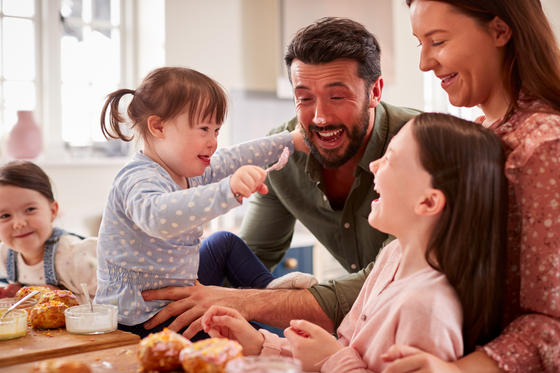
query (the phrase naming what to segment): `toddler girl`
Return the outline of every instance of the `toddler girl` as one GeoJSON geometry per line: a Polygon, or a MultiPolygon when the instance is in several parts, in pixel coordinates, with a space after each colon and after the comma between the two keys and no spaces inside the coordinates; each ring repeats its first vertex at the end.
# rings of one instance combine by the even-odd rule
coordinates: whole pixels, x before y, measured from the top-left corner
{"type": "Polygon", "coordinates": [[[54,198],[49,178],[41,168],[29,161],[12,161],[0,167],[0,277],[6,278],[9,285],[1,289],[0,297],[13,297],[21,285],[49,285],[66,288],[79,297],[84,296],[80,283],[87,283],[89,296],[93,297],[96,290],[96,238],[86,239],[53,226],[59,207],[54,198]]]}
{"type": "Polygon", "coordinates": [[[245,354],[277,354],[292,355],[301,360],[305,371],[340,372],[382,371],[385,365],[383,354],[394,343],[409,344],[448,360],[456,359],[479,343],[489,340],[498,333],[500,312],[497,307],[502,290],[502,270],[504,243],[505,184],[503,173],[504,158],[499,138],[483,127],[446,114],[424,113],[409,121],[392,140],[384,156],[370,164],[379,198],[373,201],[368,219],[371,226],[397,237],[382,250],[355,303],[337,330],[338,340],[317,325],[301,320],[293,320],[285,331],[286,340],[263,330],[256,331],[233,309],[218,307],[210,308],[202,318],[203,329],[213,336],[225,336],[236,339],[243,345],[245,354]]]}
{"type": "MultiPolygon", "coordinates": [[[[120,329],[132,331],[142,336],[148,333],[141,325],[164,307],[168,301],[143,301],[142,291],[170,286],[194,285],[197,279],[205,285],[220,285],[225,275],[233,286],[256,287],[276,286],[270,273],[238,236],[227,232],[219,232],[209,237],[201,246],[200,239],[203,233],[203,224],[237,206],[254,192],[267,193],[267,188],[263,183],[268,173],[261,167],[276,161],[285,147],[293,152],[295,140],[302,150],[304,145],[301,134],[287,132],[216,151],[218,134],[226,113],[227,99],[224,91],[217,83],[205,75],[191,69],[176,67],[158,68],[150,73],[136,90],[120,89],[109,95],[102,111],[101,128],[105,136],[126,141],[133,139],[120,127],[124,120],[118,110],[121,99],[126,94],[133,95],[127,111],[133,129],[143,142],[142,150],[117,174],[112,185],[100,228],[98,251],[99,260],[98,285],[95,302],[118,304],[120,329]],[[108,110],[110,129],[104,122],[108,110]]],[[[302,275],[295,278],[296,286],[308,287],[314,283],[312,275],[302,275]]]]}

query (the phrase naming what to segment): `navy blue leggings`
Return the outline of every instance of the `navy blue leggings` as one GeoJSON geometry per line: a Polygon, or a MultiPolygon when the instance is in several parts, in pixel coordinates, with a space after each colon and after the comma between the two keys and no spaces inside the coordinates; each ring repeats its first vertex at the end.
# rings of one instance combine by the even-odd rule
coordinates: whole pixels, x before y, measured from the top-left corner
{"type": "Polygon", "coordinates": [[[219,231],[211,235],[201,243],[200,252],[200,260],[198,272],[198,279],[202,285],[222,285],[225,277],[233,287],[240,288],[264,288],[275,278],[271,273],[251,250],[241,238],[231,232],[223,231],[219,231]]]}

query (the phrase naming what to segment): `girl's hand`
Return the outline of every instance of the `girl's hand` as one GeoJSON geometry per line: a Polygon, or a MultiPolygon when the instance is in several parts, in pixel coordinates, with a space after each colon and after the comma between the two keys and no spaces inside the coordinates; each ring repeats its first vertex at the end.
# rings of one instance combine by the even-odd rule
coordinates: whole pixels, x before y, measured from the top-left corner
{"type": "Polygon", "coordinates": [[[294,143],[294,148],[296,151],[300,151],[305,153],[309,153],[309,148],[305,142],[304,139],[304,130],[300,122],[298,124],[295,129],[291,132],[290,133],[292,137],[292,139],[294,143]]]}
{"type": "Polygon", "coordinates": [[[268,189],[264,182],[267,175],[266,171],[259,166],[245,165],[236,170],[230,179],[230,186],[232,193],[236,196],[247,198],[252,194],[256,192],[263,194],[268,193],[268,189]]]}
{"type": "Polygon", "coordinates": [[[285,329],[284,334],[290,343],[292,350],[293,356],[301,361],[303,371],[320,371],[323,364],[329,357],[344,347],[337,341],[335,337],[319,326],[304,320],[291,320],[289,328],[285,329]]]}
{"type": "Polygon", "coordinates": [[[236,310],[228,307],[218,306],[211,306],[202,317],[202,329],[212,337],[225,338],[236,340],[243,346],[243,355],[257,355],[261,352],[264,341],[264,336],[260,333],[236,310]]]}
{"type": "Polygon", "coordinates": [[[19,289],[23,286],[22,285],[18,283],[14,283],[1,287],[0,288],[0,298],[14,297],[19,289]]]}
{"type": "Polygon", "coordinates": [[[386,362],[392,362],[382,373],[416,372],[428,372],[459,373],[461,370],[456,366],[451,363],[442,360],[430,354],[416,348],[404,345],[392,345],[381,357],[382,360],[386,362]]]}

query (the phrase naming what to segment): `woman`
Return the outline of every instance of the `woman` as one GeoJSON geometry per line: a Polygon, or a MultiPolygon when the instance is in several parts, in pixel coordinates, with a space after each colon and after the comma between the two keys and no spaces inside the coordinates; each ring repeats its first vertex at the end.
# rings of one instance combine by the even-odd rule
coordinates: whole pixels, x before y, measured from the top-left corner
{"type": "Polygon", "coordinates": [[[560,177],[560,50],[538,0],[406,0],[409,6],[412,28],[421,45],[420,70],[434,72],[453,105],[470,107],[478,105],[484,113],[479,122],[495,131],[503,140],[507,156],[505,172],[509,182],[508,247],[507,284],[504,307],[503,330],[501,335],[454,363],[446,363],[430,355],[408,346],[393,346],[385,356],[387,361],[395,360],[385,372],[435,371],[440,372],[560,372],[560,177]]]}

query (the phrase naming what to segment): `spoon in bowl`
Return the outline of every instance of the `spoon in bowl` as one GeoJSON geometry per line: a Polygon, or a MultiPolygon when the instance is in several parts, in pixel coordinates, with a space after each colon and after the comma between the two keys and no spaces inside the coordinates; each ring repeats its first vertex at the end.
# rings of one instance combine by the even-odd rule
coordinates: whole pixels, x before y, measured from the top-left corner
{"type": "Polygon", "coordinates": [[[28,299],[34,296],[40,292],[36,290],[30,293],[18,301],[10,307],[7,310],[0,318],[0,321],[4,319],[8,313],[17,308],[17,307],[28,299]]]}
{"type": "Polygon", "coordinates": [[[93,305],[90,297],[89,294],[88,288],[86,283],[80,283],[80,285],[90,307],[90,309],[92,313],[94,312],[93,307],[93,305]]]}

